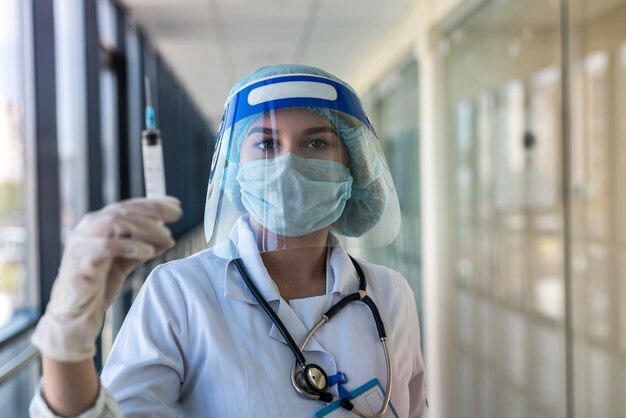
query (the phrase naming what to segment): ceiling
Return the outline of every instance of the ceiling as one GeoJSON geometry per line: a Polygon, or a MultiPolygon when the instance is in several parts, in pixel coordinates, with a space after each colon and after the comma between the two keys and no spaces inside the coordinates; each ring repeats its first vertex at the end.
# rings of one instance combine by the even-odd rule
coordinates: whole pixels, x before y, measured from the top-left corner
{"type": "Polygon", "coordinates": [[[215,0],[122,0],[131,14],[144,30],[204,113],[213,121],[220,119],[225,99],[231,86],[243,75],[263,65],[278,63],[302,63],[321,67],[348,81],[351,74],[356,73],[368,54],[402,18],[414,0],[215,0]]]}

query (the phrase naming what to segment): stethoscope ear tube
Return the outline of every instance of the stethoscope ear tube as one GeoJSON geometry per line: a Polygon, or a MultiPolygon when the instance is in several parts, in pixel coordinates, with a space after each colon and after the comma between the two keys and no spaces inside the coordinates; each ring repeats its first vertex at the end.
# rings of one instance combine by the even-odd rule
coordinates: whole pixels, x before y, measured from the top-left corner
{"type": "Polygon", "coordinates": [[[361,299],[359,292],[356,292],[345,297],[336,304],[334,305],[324,314],[329,320],[343,308],[344,306],[353,301],[361,299]]]}
{"type": "Polygon", "coordinates": [[[375,304],[370,297],[366,295],[366,296],[361,299],[370,309],[374,318],[379,336],[380,339],[386,339],[386,332],[379,312],[375,304]]]}

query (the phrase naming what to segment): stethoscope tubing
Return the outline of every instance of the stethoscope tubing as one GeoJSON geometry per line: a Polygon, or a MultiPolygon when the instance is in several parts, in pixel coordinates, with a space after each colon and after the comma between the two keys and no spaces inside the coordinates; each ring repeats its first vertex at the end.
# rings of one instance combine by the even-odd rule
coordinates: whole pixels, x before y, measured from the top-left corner
{"type": "Polygon", "coordinates": [[[240,258],[233,259],[233,261],[248,288],[251,292],[262,308],[276,326],[281,334],[284,338],[296,358],[296,360],[301,367],[305,367],[307,363],[302,351],[298,350],[296,343],[287,329],[276,313],[271,307],[251,280],[247,271],[240,258]]]}
{"type": "MultiPolygon", "coordinates": [[[[380,418],[386,413],[390,400],[390,396],[392,388],[392,381],[393,377],[392,364],[389,351],[387,339],[386,337],[380,339],[381,340],[383,347],[386,363],[387,373],[387,382],[383,404],[379,412],[374,415],[367,415],[355,407],[351,402],[347,409],[351,410],[356,415],[363,418],[380,418]]],[[[329,321],[329,318],[324,314],[321,319],[310,329],[299,348],[301,352],[304,350],[310,339],[319,328],[325,323],[329,321]]],[[[310,399],[319,399],[318,396],[306,392],[296,383],[296,368],[299,363],[295,362],[292,367],[291,378],[292,385],[299,394],[310,399]]]]}
{"type": "Polygon", "coordinates": [[[379,418],[383,416],[387,411],[390,402],[390,398],[392,387],[392,377],[393,379],[392,364],[388,346],[387,337],[381,340],[385,356],[387,368],[387,382],[385,392],[385,397],[382,405],[380,409],[376,414],[372,415],[368,415],[364,413],[355,407],[351,402],[347,407],[341,404],[344,408],[349,410],[358,416],[362,418],[379,418]]]}
{"type": "Polygon", "coordinates": [[[296,365],[304,369],[308,365],[303,352],[309,341],[317,330],[334,316],[350,302],[360,300],[368,306],[374,319],[379,337],[382,344],[387,366],[387,381],[384,400],[381,409],[374,415],[367,415],[359,410],[346,398],[341,399],[341,406],[351,411],[362,418],[379,418],[384,415],[389,405],[393,374],[386,333],[382,319],[375,303],[367,294],[365,276],[360,266],[354,258],[350,256],[360,281],[359,286],[359,291],[346,296],[330,308],[314,326],[308,332],[300,346],[295,342],[283,322],[262,295],[251,279],[241,259],[236,257],[233,261],[239,273],[256,300],[278,329],[296,358],[292,367],[291,380],[294,389],[301,395],[309,399],[324,400],[321,396],[304,391],[296,381],[296,365]]]}

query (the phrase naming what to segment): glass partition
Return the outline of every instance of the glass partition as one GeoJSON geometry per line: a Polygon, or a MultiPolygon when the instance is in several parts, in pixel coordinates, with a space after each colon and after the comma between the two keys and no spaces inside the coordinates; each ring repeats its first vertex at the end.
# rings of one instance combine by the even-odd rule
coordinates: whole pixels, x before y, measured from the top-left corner
{"type": "Polygon", "coordinates": [[[440,41],[447,75],[449,139],[452,162],[452,238],[451,259],[454,275],[451,288],[454,314],[447,357],[455,384],[450,395],[453,417],[497,418],[516,417],[564,417],[565,411],[563,206],[561,198],[561,50],[558,1],[490,1],[440,41]]]}
{"type": "Polygon", "coordinates": [[[626,40],[626,0],[570,0],[571,47],[572,145],[571,165],[574,179],[572,202],[572,297],[574,337],[574,384],[575,416],[622,417],[626,415],[626,400],[622,393],[626,380],[626,352],[624,343],[626,326],[626,272],[625,207],[624,203],[626,174],[626,107],[626,67],[624,47],[626,40]]]}
{"type": "Polygon", "coordinates": [[[626,0],[571,0],[566,2],[506,0],[489,2],[442,39],[441,50],[447,72],[449,119],[453,126],[449,140],[453,153],[453,243],[451,255],[455,266],[453,283],[455,319],[448,356],[458,383],[454,389],[455,416],[462,417],[563,417],[616,417],[626,416],[626,398],[622,395],[626,374],[626,193],[626,0]],[[570,310],[566,311],[565,284],[570,284],[570,310]],[[572,324],[573,334],[565,336],[567,323],[572,324]],[[563,201],[563,186],[568,190],[568,200],[563,201]],[[566,207],[572,217],[566,226],[566,207]],[[570,170],[563,177],[564,162],[570,170]],[[570,99],[562,109],[562,97],[570,99]],[[569,57],[563,69],[562,56],[569,57]],[[566,138],[562,126],[570,128],[566,138]]]}
{"type": "Polygon", "coordinates": [[[418,309],[421,315],[421,294],[420,225],[419,200],[420,190],[419,159],[420,161],[418,106],[419,91],[418,86],[418,65],[415,59],[410,58],[396,66],[396,70],[382,78],[364,97],[364,106],[376,130],[391,171],[397,191],[402,213],[402,226],[398,236],[391,246],[366,252],[363,256],[372,261],[398,270],[407,278],[415,294],[418,309]]]}

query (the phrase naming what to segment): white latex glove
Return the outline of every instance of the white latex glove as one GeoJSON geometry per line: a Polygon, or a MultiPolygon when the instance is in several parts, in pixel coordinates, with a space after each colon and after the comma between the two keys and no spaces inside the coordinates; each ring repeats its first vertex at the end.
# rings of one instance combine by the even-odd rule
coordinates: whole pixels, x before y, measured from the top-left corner
{"type": "Polygon", "coordinates": [[[105,312],[120,292],[124,279],[138,265],[172,247],[175,243],[168,228],[163,224],[174,222],[182,216],[179,200],[171,197],[149,199],[139,198],[110,204],[99,211],[86,215],[69,235],[63,255],[58,275],[53,285],[50,299],[44,315],[39,322],[32,337],[32,343],[44,354],[58,361],[76,362],[90,358],[95,354],[95,340],[101,328],[105,312]]]}

